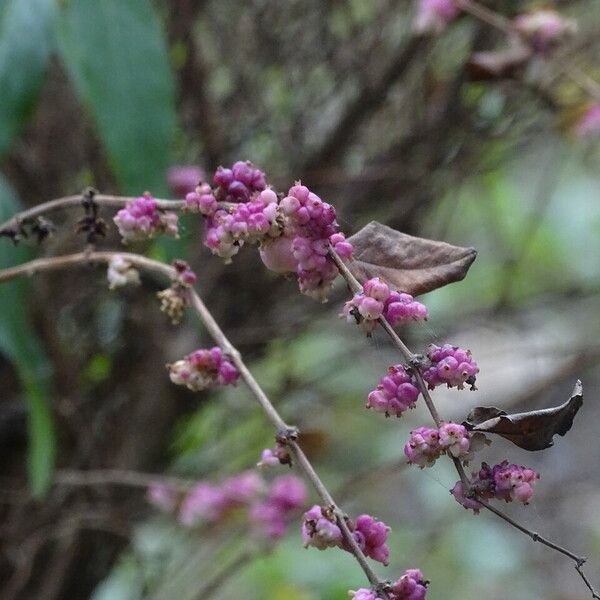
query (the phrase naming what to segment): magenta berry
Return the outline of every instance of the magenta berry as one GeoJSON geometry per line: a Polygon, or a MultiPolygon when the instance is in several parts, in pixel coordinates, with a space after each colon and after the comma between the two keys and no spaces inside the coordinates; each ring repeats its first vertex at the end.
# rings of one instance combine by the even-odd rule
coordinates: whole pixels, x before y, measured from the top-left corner
{"type": "Polygon", "coordinates": [[[442,451],[439,442],[439,433],[437,429],[421,427],[412,431],[409,442],[405,445],[404,452],[410,464],[415,464],[423,468],[432,466],[440,455],[442,451]]]}
{"type": "Polygon", "coordinates": [[[384,316],[389,321],[392,326],[406,323],[410,321],[416,321],[427,320],[428,316],[428,311],[425,305],[415,300],[410,294],[396,292],[392,292],[386,301],[384,316]]]}
{"type": "Polygon", "coordinates": [[[194,351],[183,359],[168,366],[171,381],[177,385],[184,385],[192,391],[200,391],[218,385],[235,384],[240,376],[239,372],[218,346],[211,349],[202,349],[194,351]]]}
{"type": "Polygon", "coordinates": [[[158,210],[157,205],[151,194],[147,192],[142,196],[128,202],[124,208],[118,211],[117,215],[113,219],[125,244],[131,242],[151,238],[159,234],[166,234],[178,238],[178,217],[176,213],[158,210]]]}
{"type": "MultiPolygon", "coordinates": [[[[538,473],[531,469],[503,461],[503,462],[492,467],[483,462],[480,471],[473,473],[469,482],[473,493],[484,499],[496,499],[508,502],[515,500],[528,504],[533,495],[535,484],[540,477],[538,473]]],[[[458,482],[451,492],[457,501],[466,508],[471,508],[477,513],[480,505],[465,495],[462,482],[458,482]]]]}
{"type": "Polygon", "coordinates": [[[418,569],[408,569],[396,582],[392,584],[392,596],[393,600],[422,600],[426,597],[427,589],[426,587],[427,583],[424,579],[422,572],[418,569]]]}
{"type": "Polygon", "coordinates": [[[412,375],[409,375],[404,366],[400,364],[389,368],[388,374],[381,379],[379,385],[368,395],[367,408],[371,408],[377,412],[381,412],[388,416],[393,415],[399,417],[402,413],[410,408],[414,408],[419,392],[412,375]]]}
{"type": "Polygon", "coordinates": [[[361,515],[355,520],[353,535],[357,543],[365,555],[387,566],[389,555],[389,549],[386,543],[390,528],[382,522],[369,515],[361,515]]]}
{"type": "Polygon", "coordinates": [[[302,536],[304,547],[312,546],[320,550],[323,550],[329,547],[340,546],[342,542],[342,535],[340,530],[335,522],[335,518],[327,512],[324,513],[322,508],[315,504],[311,509],[304,514],[302,529],[302,536]]]}
{"type": "Polygon", "coordinates": [[[472,459],[473,453],[481,447],[481,434],[470,434],[463,425],[453,423],[443,423],[439,429],[423,427],[411,431],[411,437],[403,450],[410,464],[417,464],[420,468],[431,467],[442,454],[446,454],[451,457],[460,459],[465,464],[472,459]]]}
{"type": "Polygon", "coordinates": [[[430,361],[431,366],[423,371],[423,377],[428,385],[429,389],[433,389],[438,386],[445,384],[449,387],[456,387],[459,389],[463,389],[465,383],[469,384],[472,390],[475,389],[475,385],[476,376],[479,371],[477,364],[473,359],[469,350],[464,350],[458,347],[447,344],[441,347],[431,344],[427,355],[430,361]]]}
{"type": "Polygon", "coordinates": [[[362,293],[355,294],[351,301],[346,302],[341,316],[345,316],[348,320],[357,322],[368,334],[375,328],[377,320],[383,316],[394,326],[413,320],[424,320],[428,318],[427,308],[422,304],[414,300],[412,296],[408,294],[391,291],[388,285],[377,277],[364,282],[362,293]]]}
{"type": "MultiPolygon", "coordinates": [[[[424,600],[427,592],[427,583],[424,579],[422,572],[418,569],[408,569],[398,580],[391,584],[391,588],[388,592],[388,597],[392,600],[424,600]]],[[[354,591],[350,591],[349,594],[353,600],[382,600],[374,591],[364,588],[354,591]]]]}
{"type": "Polygon", "coordinates": [[[266,185],[265,176],[263,172],[253,166],[251,162],[247,161],[237,161],[230,169],[219,167],[214,176],[214,182],[217,188],[215,193],[219,201],[232,202],[247,202],[254,192],[259,192],[265,189],[266,185]]]}

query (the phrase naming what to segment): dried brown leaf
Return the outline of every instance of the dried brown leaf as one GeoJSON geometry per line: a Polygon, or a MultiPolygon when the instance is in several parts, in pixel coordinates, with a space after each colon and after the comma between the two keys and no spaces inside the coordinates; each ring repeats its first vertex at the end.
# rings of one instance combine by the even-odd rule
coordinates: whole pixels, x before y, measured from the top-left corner
{"type": "Polygon", "coordinates": [[[359,279],[366,280],[378,276],[396,290],[416,295],[425,293],[464,278],[470,266],[476,257],[476,249],[458,247],[442,242],[412,236],[395,230],[374,220],[348,239],[353,245],[354,259],[351,266],[352,270],[359,279]]]}
{"type": "Polygon", "coordinates": [[[578,380],[575,385],[573,392],[569,400],[561,406],[522,413],[509,414],[495,407],[477,407],[472,410],[463,424],[469,429],[473,431],[497,434],[511,441],[518,446],[526,450],[533,451],[545,449],[553,445],[553,436],[557,434],[563,436],[569,431],[573,423],[575,415],[583,403],[582,383],[578,380]]]}

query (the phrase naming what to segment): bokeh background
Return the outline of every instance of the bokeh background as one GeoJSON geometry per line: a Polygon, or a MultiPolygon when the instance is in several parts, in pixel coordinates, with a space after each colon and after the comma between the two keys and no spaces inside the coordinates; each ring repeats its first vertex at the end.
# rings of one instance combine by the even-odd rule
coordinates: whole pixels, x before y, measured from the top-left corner
{"type": "MultiPolygon", "coordinates": [[[[478,249],[479,255],[466,280],[423,296],[432,317],[401,332],[414,350],[447,341],[470,348],[481,368],[476,392],[437,389],[435,396],[443,416],[461,421],[473,405],[494,405],[512,412],[556,405],[567,400],[577,377],[583,380],[586,399],[570,433],[545,452],[529,453],[497,438],[481,457],[494,462],[504,459],[536,468],[543,474],[531,506],[508,506],[506,511],[531,528],[590,558],[589,575],[600,586],[600,445],[597,441],[600,342],[600,222],[598,137],[577,127],[589,107],[600,102],[600,5],[594,0],[550,3],[562,14],[577,21],[579,29],[556,48],[484,81],[468,64],[473,53],[505,48],[506,34],[469,15],[460,15],[440,35],[417,35],[414,30],[415,2],[380,0],[196,0],[3,0],[0,4],[0,221],[23,208],[93,186],[105,193],[170,195],[165,172],[175,164],[195,164],[209,174],[218,165],[251,159],[280,191],[299,179],[336,207],[343,230],[352,234],[373,218],[406,232],[478,249]]],[[[297,525],[268,553],[237,523],[187,530],[146,502],[146,484],[153,476],[216,480],[253,466],[274,435],[243,385],[225,392],[194,394],[170,384],[163,366],[209,341],[206,333],[191,316],[175,328],[159,310],[154,295],[161,285],[148,277],[141,288],[109,293],[103,271],[90,268],[46,275],[0,287],[0,597],[9,599],[136,600],[143,598],[285,600],[335,600],[366,583],[349,553],[302,548],[297,525]]],[[[203,246],[200,219],[186,217],[181,239],[143,244],[137,249],[163,261],[182,256],[195,268],[204,299],[287,420],[300,426],[310,458],[351,515],[369,511],[391,525],[392,564],[377,571],[392,580],[408,567],[419,566],[431,581],[429,599],[577,600],[589,597],[570,562],[484,513],[476,517],[459,507],[448,493],[457,477],[444,461],[425,471],[405,466],[401,450],[412,428],[430,423],[423,405],[396,421],[365,411],[365,399],[387,366],[400,361],[382,334],[366,339],[337,315],[348,293],[340,281],[327,305],[299,295],[295,283],[264,270],[255,251],[247,248],[227,267],[203,246]]],[[[52,216],[57,231],[40,245],[0,239],[0,263],[4,268],[35,255],[56,255],[84,247],[72,230],[79,212],[52,216]]],[[[533,7],[528,1],[488,2],[508,19],[533,7]]],[[[120,247],[113,227],[99,248],[120,247]]]]}

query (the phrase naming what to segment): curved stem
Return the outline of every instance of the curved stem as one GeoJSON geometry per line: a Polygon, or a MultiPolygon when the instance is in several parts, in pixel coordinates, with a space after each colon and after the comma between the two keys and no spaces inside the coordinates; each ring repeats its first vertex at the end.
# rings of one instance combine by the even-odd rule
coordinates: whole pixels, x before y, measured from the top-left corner
{"type": "MultiPolygon", "coordinates": [[[[581,557],[556,543],[528,529],[503,512],[482,499],[474,498],[485,508],[506,522],[532,539],[570,558],[575,562],[577,571],[592,594],[592,598],[600,598],[583,572],[582,567],[586,561],[586,557],[581,557]]],[[[417,386],[423,396],[428,409],[437,427],[441,424],[442,420],[432,399],[426,384],[423,378],[415,355],[401,339],[387,320],[381,316],[379,322],[405,360],[414,370],[417,386]]],[[[362,285],[330,244],[329,253],[353,293],[362,291],[362,285]]],[[[470,487],[469,481],[462,464],[458,458],[451,457],[457,472],[466,490],[470,487]]]]}
{"type": "MultiPolygon", "coordinates": [[[[95,252],[91,251],[62,256],[38,259],[0,271],[0,283],[23,276],[31,276],[39,272],[58,270],[78,265],[98,263],[108,263],[115,256],[120,255],[134,267],[160,274],[172,280],[177,276],[174,268],[163,263],[133,253],[111,252],[95,252]]],[[[239,352],[227,338],[196,291],[192,289],[191,298],[191,305],[217,345],[230,356],[233,363],[240,372],[242,378],[273,425],[278,430],[295,430],[286,424],[243,361],[239,352]]],[[[383,583],[372,569],[349,529],[344,512],[339,508],[325,485],[304,453],[297,441],[290,439],[289,446],[298,466],[305,476],[312,484],[324,505],[332,508],[346,545],[354,556],[371,584],[379,589],[383,588],[383,583]]],[[[388,595],[383,589],[379,594],[386,600],[390,600],[388,595]]]]}
{"type": "MultiPolygon", "coordinates": [[[[0,234],[5,233],[18,226],[24,222],[49,213],[64,209],[83,206],[82,202],[84,198],[83,194],[79,194],[56,199],[41,203],[30,208],[15,215],[9,220],[0,225],[0,234]]],[[[129,201],[136,200],[133,197],[129,197],[95,194],[92,199],[96,205],[101,207],[118,208],[123,208],[129,201]]],[[[186,207],[184,200],[175,200],[155,199],[158,210],[181,210],[186,207]]]]}

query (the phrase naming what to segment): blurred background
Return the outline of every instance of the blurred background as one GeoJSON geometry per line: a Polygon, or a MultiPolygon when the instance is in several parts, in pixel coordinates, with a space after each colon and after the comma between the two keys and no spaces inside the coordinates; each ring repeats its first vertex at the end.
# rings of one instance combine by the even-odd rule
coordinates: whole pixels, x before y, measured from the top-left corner
{"type": "MultiPolygon", "coordinates": [[[[404,232],[476,248],[480,254],[465,280],[423,296],[432,317],[400,332],[415,351],[447,341],[470,348],[481,369],[476,392],[437,389],[434,395],[443,417],[461,421],[473,405],[495,406],[514,412],[558,405],[568,398],[577,377],[584,382],[585,401],[570,433],[543,452],[529,453],[498,438],[480,457],[493,463],[504,459],[536,468],[542,475],[532,505],[505,508],[524,525],[591,559],[587,574],[600,586],[600,445],[597,441],[600,342],[600,144],[600,4],[593,0],[548,3],[569,23],[549,41],[532,37],[526,58],[515,59],[510,34],[466,12],[436,21],[418,2],[379,0],[196,0],[4,0],[0,2],[0,222],[21,209],[92,186],[106,193],[171,197],[166,170],[175,165],[194,165],[210,175],[217,165],[251,159],[282,192],[299,179],[337,208],[340,225],[350,235],[374,218],[404,232]]],[[[191,315],[175,328],[157,308],[158,282],[146,276],[142,287],[110,293],[103,270],[93,268],[46,274],[0,287],[0,598],[126,600],[163,599],[334,600],[367,583],[351,554],[302,548],[297,519],[280,542],[269,548],[255,540],[239,521],[188,529],[146,501],[149,481],[215,481],[255,465],[263,448],[273,446],[273,433],[245,386],[198,395],[170,384],[164,365],[211,341],[191,315]]],[[[336,316],[349,293],[341,281],[326,305],[298,294],[296,283],[263,269],[256,251],[245,249],[227,266],[203,247],[201,219],[185,217],[181,239],[142,244],[135,249],[161,260],[184,257],[196,272],[205,301],[286,419],[306,433],[303,444],[324,480],[350,514],[372,513],[390,525],[391,566],[376,571],[393,580],[409,567],[419,567],[431,581],[429,599],[575,600],[589,597],[569,560],[531,541],[490,514],[473,515],[458,506],[448,492],[457,478],[447,460],[426,471],[405,465],[402,449],[412,428],[431,423],[422,404],[398,421],[364,410],[366,395],[398,357],[381,333],[369,340],[336,316]]],[[[86,241],[72,231],[82,212],[53,214],[55,232],[40,244],[0,239],[0,266],[81,249],[86,241]]],[[[487,3],[508,20],[536,8],[535,2],[505,0],[487,3]]],[[[115,228],[98,248],[120,248],[115,228]]]]}

